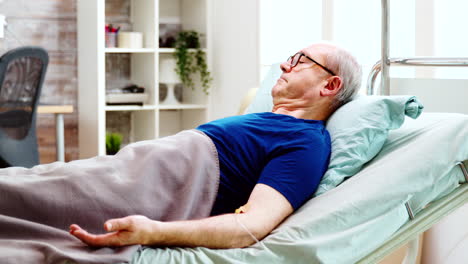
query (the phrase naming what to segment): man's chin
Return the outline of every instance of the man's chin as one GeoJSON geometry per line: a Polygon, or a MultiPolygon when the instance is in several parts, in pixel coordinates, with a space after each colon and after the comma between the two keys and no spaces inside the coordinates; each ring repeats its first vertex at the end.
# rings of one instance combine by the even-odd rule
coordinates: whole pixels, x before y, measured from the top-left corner
{"type": "Polygon", "coordinates": [[[279,78],[281,79],[278,79],[276,83],[274,85],[272,89],[272,91],[276,89],[281,89],[281,87],[283,87],[288,84],[287,83],[284,79],[279,78]]]}
{"type": "Polygon", "coordinates": [[[273,97],[276,93],[277,95],[278,89],[280,89],[279,85],[278,84],[278,83],[274,85],[271,90],[271,94],[273,97]]]}

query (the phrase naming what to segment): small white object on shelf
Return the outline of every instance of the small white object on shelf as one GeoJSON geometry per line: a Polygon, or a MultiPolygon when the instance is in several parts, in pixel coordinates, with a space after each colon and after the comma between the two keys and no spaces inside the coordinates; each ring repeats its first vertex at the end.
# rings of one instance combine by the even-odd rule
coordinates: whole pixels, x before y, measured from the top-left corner
{"type": "Polygon", "coordinates": [[[179,77],[175,71],[176,66],[176,62],[174,58],[170,57],[163,57],[160,59],[159,72],[159,82],[166,84],[168,89],[166,98],[164,100],[161,104],[168,105],[174,105],[180,103],[175,96],[175,85],[181,82],[179,77]]]}
{"type": "Polygon", "coordinates": [[[143,34],[140,32],[119,32],[118,35],[118,47],[120,48],[137,49],[141,49],[143,46],[143,34]]]}
{"type": "Polygon", "coordinates": [[[117,111],[148,111],[155,110],[157,107],[154,105],[150,105],[146,104],[144,105],[107,105],[105,106],[105,110],[106,112],[117,111]]]}
{"type": "Polygon", "coordinates": [[[148,97],[149,96],[145,93],[108,93],[110,94],[106,94],[106,103],[113,104],[144,104],[148,97]]]}

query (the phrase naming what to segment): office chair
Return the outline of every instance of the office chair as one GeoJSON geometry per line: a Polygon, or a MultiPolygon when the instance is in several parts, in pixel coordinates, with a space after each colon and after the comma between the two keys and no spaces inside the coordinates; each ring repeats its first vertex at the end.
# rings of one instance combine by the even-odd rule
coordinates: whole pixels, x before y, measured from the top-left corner
{"type": "Polygon", "coordinates": [[[0,57],[0,168],[15,166],[30,167],[39,164],[39,156],[36,132],[36,111],[39,100],[42,84],[43,84],[49,59],[47,51],[39,47],[21,47],[9,51],[0,57]]]}

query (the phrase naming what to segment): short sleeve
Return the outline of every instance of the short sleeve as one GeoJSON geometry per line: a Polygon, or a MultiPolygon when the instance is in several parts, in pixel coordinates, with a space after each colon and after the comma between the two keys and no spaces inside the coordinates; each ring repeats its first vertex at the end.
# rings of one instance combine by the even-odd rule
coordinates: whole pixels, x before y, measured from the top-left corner
{"type": "Polygon", "coordinates": [[[329,145],[322,141],[309,142],[311,143],[302,146],[289,148],[275,155],[266,165],[262,172],[258,182],[270,186],[282,194],[290,203],[295,210],[299,208],[302,204],[310,198],[317,188],[320,181],[328,166],[330,151],[329,145]]]}

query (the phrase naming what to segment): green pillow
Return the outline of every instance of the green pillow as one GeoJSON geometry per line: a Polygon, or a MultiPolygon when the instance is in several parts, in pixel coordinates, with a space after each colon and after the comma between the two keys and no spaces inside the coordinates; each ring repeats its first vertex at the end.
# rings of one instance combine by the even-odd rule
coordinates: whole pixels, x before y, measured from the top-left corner
{"type": "MultiPolygon", "coordinates": [[[[330,134],[332,146],[331,157],[329,167],[322,180],[315,195],[319,195],[335,187],[358,172],[364,164],[374,158],[381,149],[387,137],[389,130],[398,128],[403,124],[405,115],[416,119],[420,114],[423,108],[422,104],[413,96],[360,96],[341,107],[327,120],[326,127],[330,134]]],[[[271,94],[271,90],[274,85],[281,74],[278,63],[272,66],[266,77],[263,81],[254,99],[247,109],[245,113],[266,112],[271,111],[273,106],[271,94]]]]}
{"type": "Polygon", "coordinates": [[[387,138],[389,130],[399,128],[404,122],[405,115],[415,119],[419,116],[422,111],[423,107],[415,96],[360,96],[341,107],[327,120],[326,127],[330,134],[332,146],[331,157],[329,167],[322,180],[315,195],[319,195],[335,187],[358,172],[364,164],[374,158],[381,149],[387,138]]]}

